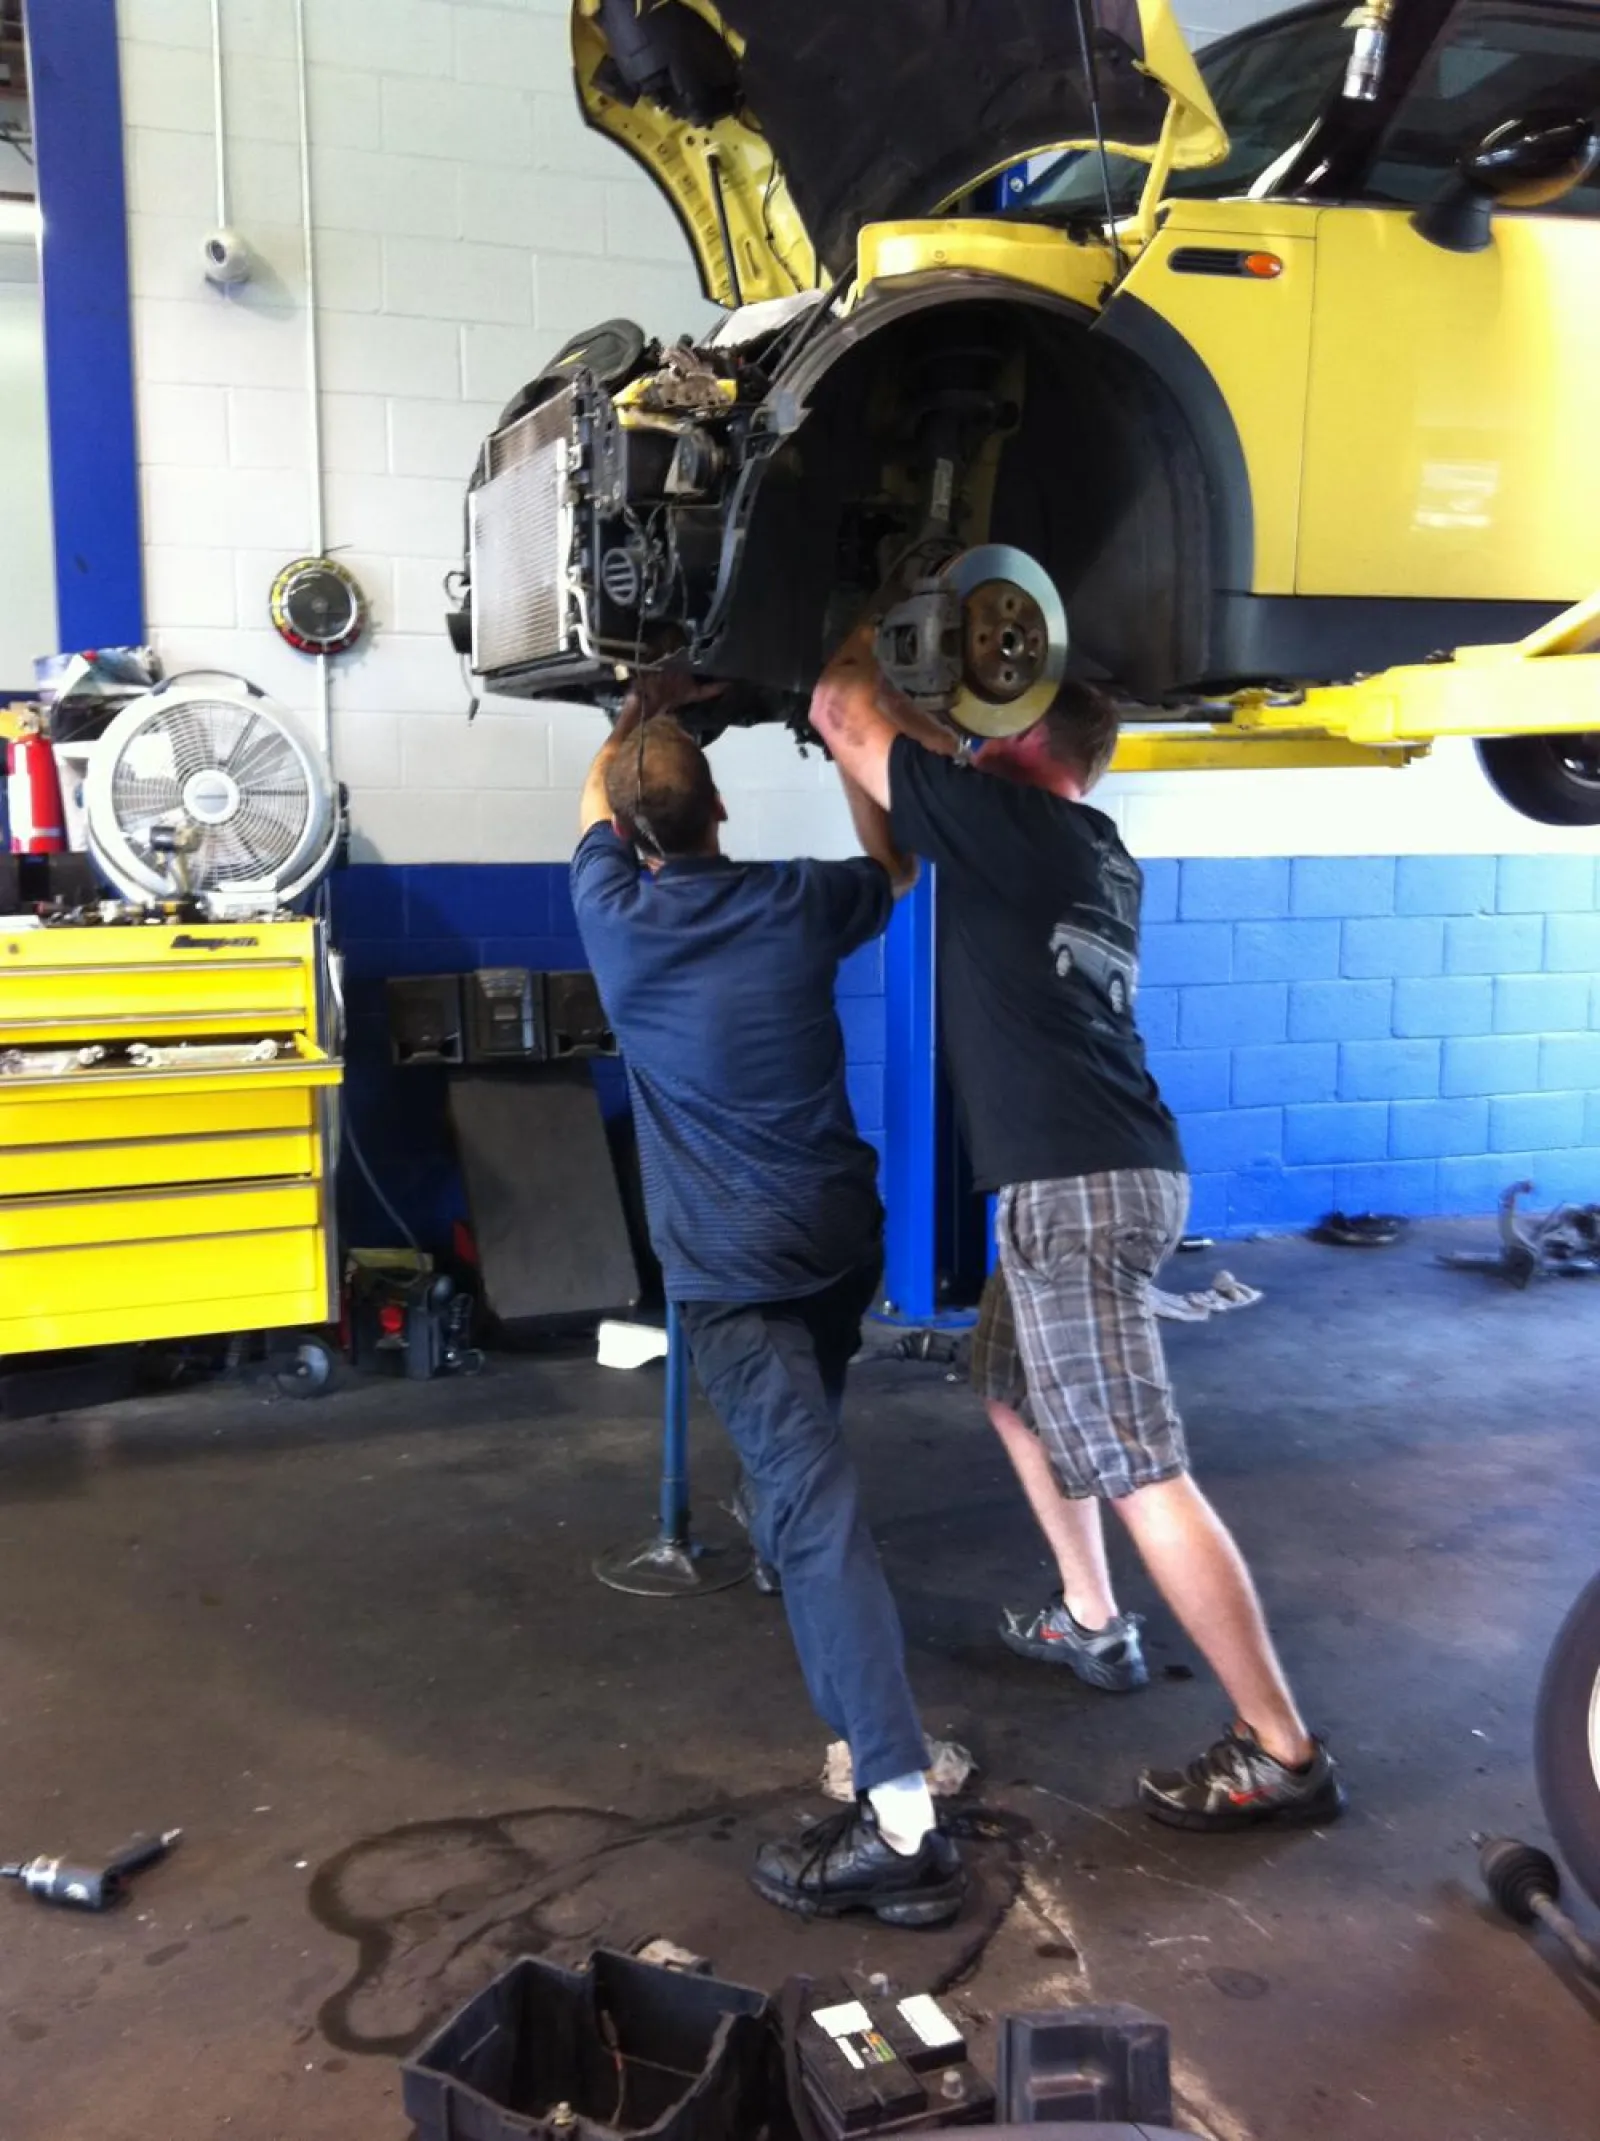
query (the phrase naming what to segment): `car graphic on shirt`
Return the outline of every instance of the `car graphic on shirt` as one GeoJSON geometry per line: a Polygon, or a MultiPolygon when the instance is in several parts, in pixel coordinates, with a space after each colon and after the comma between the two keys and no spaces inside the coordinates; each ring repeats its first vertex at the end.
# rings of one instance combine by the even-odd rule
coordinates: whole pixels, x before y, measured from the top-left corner
{"type": "Polygon", "coordinates": [[[1066,922],[1057,923],[1049,942],[1058,978],[1065,981],[1076,974],[1107,1003],[1118,1020],[1130,1018],[1138,991],[1138,961],[1135,955],[1108,938],[1066,922]]]}

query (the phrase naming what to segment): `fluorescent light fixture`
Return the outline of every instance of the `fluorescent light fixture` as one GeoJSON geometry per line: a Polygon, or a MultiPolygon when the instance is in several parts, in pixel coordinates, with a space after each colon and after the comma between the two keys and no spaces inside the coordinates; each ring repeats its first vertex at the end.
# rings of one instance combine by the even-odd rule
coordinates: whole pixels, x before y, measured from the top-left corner
{"type": "Polygon", "coordinates": [[[41,231],[41,218],[37,201],[0,198],[0,240],[37,239],[41,231]]]}

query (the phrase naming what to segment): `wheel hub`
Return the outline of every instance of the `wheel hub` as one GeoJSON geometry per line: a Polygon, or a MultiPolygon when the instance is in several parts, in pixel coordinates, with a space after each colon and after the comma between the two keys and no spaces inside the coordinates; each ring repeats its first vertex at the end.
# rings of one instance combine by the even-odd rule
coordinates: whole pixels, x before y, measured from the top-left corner
{"type": "Polygon", "coordinates": [[[1042,671],[1049,652],[1049,633],[1042,609],[1036,599],[1011,580],[995,579],[983,583],[968,597],[965,609],[964,669],[968,685],[993,704],[1009,704],[1033,686],[1042,671]]]}
{"type": "Polygon", "coordinates": [[[944,569],[943,579],[959,600],[961,613],[960,687],[949,714],[954,727],[984,739],[1018,734],[1042,717],[1053,701],[1067,665],[1068,623],[1059,591],[1038,561],[1014,546],[991,543],[959,553],[944,569]]]}

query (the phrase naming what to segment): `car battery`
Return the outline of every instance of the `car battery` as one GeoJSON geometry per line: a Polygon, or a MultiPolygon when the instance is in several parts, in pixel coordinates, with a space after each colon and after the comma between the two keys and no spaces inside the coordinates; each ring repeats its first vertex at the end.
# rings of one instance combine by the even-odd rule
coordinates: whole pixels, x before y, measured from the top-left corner
{"type": "Polygon", "coordinates": [[[403,2072],[403,2103],[421,2141],[643,2141],[747,2141],[771,2131],[775,2069],[766,1996],[758,1991],[601,1950],[578,1972],[536,1956],[514,1961],[407,2060],[403,2072]]]}
{"type": "Polygon", "coordinates": [[[840,1979],[817,1981],[810,1988],[797,2021],[796,2036],[800,2082],[817,2125],[830,2141],[987,2122],[996,2107],[994,2089],[970,2062],[963,2032],[948,2011],[929,1995],[857,1997],[840,1979]]]}

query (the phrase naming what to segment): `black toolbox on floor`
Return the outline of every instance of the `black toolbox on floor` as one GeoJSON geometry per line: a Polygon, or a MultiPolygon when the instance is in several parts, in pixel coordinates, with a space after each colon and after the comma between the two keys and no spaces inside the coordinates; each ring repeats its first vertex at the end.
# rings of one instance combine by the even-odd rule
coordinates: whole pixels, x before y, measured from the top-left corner
{"type": "Polygon", "coordinates": [[[455,2015],[403,2068],[403,2102],[421,2141],[606,2141],[620,2132],[654,2141],[752,2141],[769,2122],[776,2068],[767,1997],[759,1992],[601,1950],[578,1972],[534,1957],[515,1962],[455,2015]]]}

